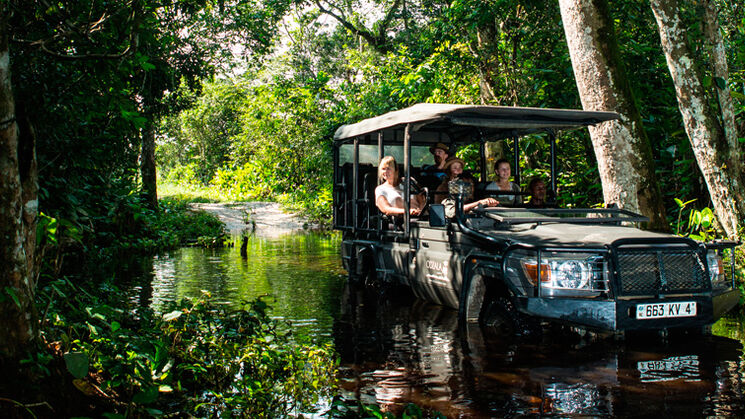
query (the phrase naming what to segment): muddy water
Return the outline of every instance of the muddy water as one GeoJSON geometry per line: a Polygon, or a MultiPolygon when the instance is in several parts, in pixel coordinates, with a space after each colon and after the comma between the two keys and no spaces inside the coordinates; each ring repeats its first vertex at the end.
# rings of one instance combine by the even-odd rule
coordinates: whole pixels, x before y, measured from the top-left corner
{"type": "Polygon", "coordinates": [[[398,412],[410,401],[452,417],[499,417],[520,415],[585,416],[743,416],[745,412],[745,361],[741,344],[745,337],[742,326],[733,320],[724,320],[715,325],[713,336],[673,336],[663,339],[656,336],[639,336],[620,342],[562,329],[547,330],[541,338],[522,339],[476,328],[459,328],[455,311],[414,300],[405,291],[395,290],[384,293],[348,287],[338,256],[339,237],[310,234],[293,234],[271,239],[254,237],[249,242],[247,259],[241,258],[238,247],[218,250],[182,249],[153,259],[145,285],[133,290],[133,298],[158,308],[164,301],[199,295],[203,289],[227,304],[239,305],[243,300],[272,295],[273,316],[286,320],[301,332],[333,343],[341,357],[340,379],[343,395],[398,412]]]}

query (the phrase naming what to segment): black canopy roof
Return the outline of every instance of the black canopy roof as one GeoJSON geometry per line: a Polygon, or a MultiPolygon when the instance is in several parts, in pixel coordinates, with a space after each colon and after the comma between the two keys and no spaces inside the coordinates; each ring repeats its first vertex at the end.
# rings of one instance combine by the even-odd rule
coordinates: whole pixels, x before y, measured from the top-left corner
{"type": "Polygon", "coordinates": [[[377,138],[364,139],[371,134],[382,132],[386,142],[399,140],[403,143],[403,136],[397,136],[396,132],[402,131],[407,124],[412,124],[411,141],[415,143],[432,143],[440,141],[461,141],[466,137],[474,137],[474,133],[483,140],[491,140],[549,130],[558,130],[591,125],[620,118],[616,112],[570,110],[564,109],[536,108],[444,104],[424,104],[411,106],[407,108],[339,127],[334,134],[335,142],[346,142],[356,137],[362,138],[364,142],[376,142],[377,138]]]}

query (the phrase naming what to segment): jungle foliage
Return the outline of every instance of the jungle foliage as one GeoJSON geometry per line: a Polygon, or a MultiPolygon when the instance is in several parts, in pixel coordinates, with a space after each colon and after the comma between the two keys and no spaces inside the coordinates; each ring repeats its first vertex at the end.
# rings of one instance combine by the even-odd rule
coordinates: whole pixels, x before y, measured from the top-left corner
{"type": "MultiPolygon", "coordinates": [[[[172,183],[195,184],[217,188],[236,199],[276,199],[307,210],[314,219],[329,217],[330,187],[329,143],[335,127],[419,102],[477,103],[581,109],[556,2],[474,1],[441,2],[374,2],[365,6],[352,2],[319,2],[323,9],[298,7],[276,41],[280,44],[261,63],[240,75],[206,80],[201,94],[191,91],[187,94],[196,97],[194,107],[162,120],[158,156],[162,179],[172,183]],[[344,13],[368,7],[368,15],[344,13]]],[[[649,6],[641,2],[612,2],[621,54],[652,145],[656,169],[662,184],[670,222],[678,216],[674,198],[694,199],[699,209],[708,205],[707,192],[681,123],[674,92],[649,6]]],[[[592,146],[585,134],[576,133],[559,138],[560,168],[558,199],[563,206],[593,206],[603,202],[592,146]]],[[[743,56],[739,48],[745,38],[742,6],[720,3],[721,16],[733,72],[729,84],[736,101],[741,129],[743,125],[743,56]]],[[[524,174],[546,174],[548,148],[545,141],[537,137],[522,149],[524,174]]],[[[688,19],[693,37],[702,30],[690,9],[688,19]]],[[[720,81],[709,78],[709,88],[720,81]]]]}
{"type": "MultiPolygon", "coordinates": [[[[18,120],[34,128],[39,176],[39,257],[43,265],[37,301],[47,347],[29,355],[25,366],[41,377],[56,371],[77,377],[87,370],[96,381],[71,392],[90,391],[102,401],[100,413],[120,415],[156,415],[180,397],[189,412],[230,414],[234,409],[261,408],[280,414],[312,403],[328,381],[332,355],[324,347],[298,347],[266,318],[261,302],[250,303],[245,311],[227,312],[208,301],[177,303],[165,316],[142,309],[124,310],[114,281],[84,276],[69,277],[69,268],[104,264],[116,255],[157,251],[185,244],[220,244],[220,226],[208,216],[188,211],[183,201],[161,200],[159,209],[148,208],[140,195],[143,180],[138,170],[145,131],[155,126],[161,181],[211,188],[232,199],[275,199],[323,223],[330,221],[330,143],[334,130],[340,125],[420,102],[476,103],[565,108],[581,108],[556,3],[550,0],[356,1],[230,0],[24,1],[10,0],[0,3],[9,36],[11,70],[18,120]],[[246,405],[246,393],[256,398],[256,405],[246,405]]],[[[612,1],[621,53],[644,119],[671,222],[682,233],[716,235],[707,217],[708,196],[685,134],[649,6],[644,1],[612,1]]],[[[596,205],[603,201],[590,139],[579,133],[559,137],[560,168],[559,195],[562,205],[596,205]]],[[[731,71],[731,79],[704,78],[707,89],[727,82],[736,103],[741,141],[745,141],[745,8],[739,1],[718,3],[731,71]]],[[[539,137],[526,142],[522,151],[525,176],[547,173],[547,143],[539,137]]],[[[692,38],[701,33],[695,6],[685,7],[692,38]]],[[[11,295],[3,293],[1,304],[13,304],[11,295]]]]}
{"type": "Polygon", "coordinates": [[[325,397],[334,388],[336,363],[333,350],[327,345],[302,344],[296,341],[287,327],[269,318],[266,304],[261,299],[245,303],[243,308],[231,309],[212,301],[208,293],[197,299],[168,303],[162,313],[126,303],[126,295],[110,280],[99,285],[103,293],[96,293],[76,285],[76,278],[67,277],[44,284],[39,293],[39,303],[47,322],[42,336],[54,353],[44,350],[32,351],[22,364],[52,385],[60,381],[73,383],[39,398],[49,403],[35,405],[33,411],[46,417],[53,408],[56,415],[78,416],[82,413],[92,416],[113,418],[161,416],[165,413],[178,416],[213,417],[285,417],[293,413],[313,411],[320,397],[325,397]],[[87,402],[71,402],[83,396],[87,402]],[[69,397],[70,402],[60,402],[69,397]]]}

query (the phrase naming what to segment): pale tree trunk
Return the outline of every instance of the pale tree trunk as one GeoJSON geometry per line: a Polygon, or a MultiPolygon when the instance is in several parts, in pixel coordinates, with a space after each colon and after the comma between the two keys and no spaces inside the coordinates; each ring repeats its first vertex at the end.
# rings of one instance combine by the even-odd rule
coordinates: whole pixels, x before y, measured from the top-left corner
{"type": "Polygon", "coordinates": [[[687,44],[686,27],[678,13],[678,5],[676,0],[649,0],[657,22],[662,46],[673,81],[683,122],[699,167],[706,182],[715,212],[723,229],[730,238],[739,239],[739,222],[745,214],[745,191],[743,187],[741,165],[736,142],[730,147],[715,110],[710,104],[694,62],[693,56],[687,44]]]}
{"type": "MultiPolygon", "coordinates": [[[[727,144],[730,150],[738,150],[738,135],[735,117],[735,111],[729,87],[729,71],[726,52],[718,20],[718,11],[713,1],[705,0],[704,5],[705,10],[704,17],[704,34],[710,51],[712,72],[713,76],[721,81],[715,81],[714,85],[716,90],[722,124],[727,144]]],[[[742,159],[738,158],[731,159],[733,173],[743,173],[742,159]]]]}
{"type": "Polygon", "coordinates": [[[34,302],[36,267],[34,255],[36,235],[36,223],[38,210],[35,147],[33,134],[17,113],[11,85],[8,40],[9,36],[6,11],[0,11],[0,87],[0,359],[16,360],[37,336],[37,325],[34,302]]]}
{"type": "Polygon", "coordinates": [[[607,0],[560,0],[559,4],[577,86],[584,110],[614,111],[620,114],[621,120],[602,123],[589,129],[596,156],[606,204],[615,203],[621,208],[641,213],[650,218],[649,229],[669,231],[664,207],[655,172],[650,144],[643,127],[640,116],[621,62],[607,0]]]}
{"type": "Polygon", "coordinates": [[[148,207],[154,210],[158,210],[157,186],[157,182],[155,158],[155,132],[154,123],[149,121],[142,134],[142,142],[140,168],[141,172],[143,197],[148,207]]]}

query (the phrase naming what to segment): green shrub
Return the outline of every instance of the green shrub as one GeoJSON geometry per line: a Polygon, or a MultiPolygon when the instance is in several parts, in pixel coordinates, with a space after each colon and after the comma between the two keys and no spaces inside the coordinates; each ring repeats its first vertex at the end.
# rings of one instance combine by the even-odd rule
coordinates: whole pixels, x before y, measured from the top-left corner
{"type": "Polygon", "coordinates": [[[54,342],[64,357],[67,370],[78,389],[97,388],[90,396],[108,408],[113,415],[140,416],[144,414],[157,416],[165,412],[183,416],[212,417],[275,417],[313,410],[320,397],[327,397],[335,386],[336,359],[330,345],[301,344],[280,324],[267,315],[267,306],[261,299],[246,303],[243,309],[232,310],[213,302],[208,294],[199,299],[171,303],[162,315],[146,308],[124,309],[121,301],[127,296],[110,284],[101,284],[106,293],[88,293],[65,280],[48,283],[40,292],[39,301],[44,305],[49,322],[43,333],[47,342],[54,342]]]}

